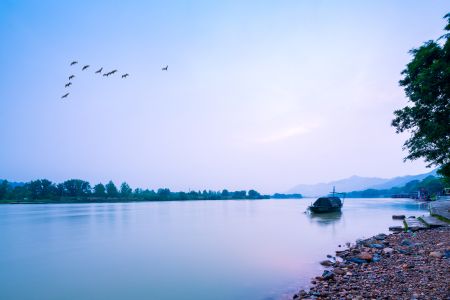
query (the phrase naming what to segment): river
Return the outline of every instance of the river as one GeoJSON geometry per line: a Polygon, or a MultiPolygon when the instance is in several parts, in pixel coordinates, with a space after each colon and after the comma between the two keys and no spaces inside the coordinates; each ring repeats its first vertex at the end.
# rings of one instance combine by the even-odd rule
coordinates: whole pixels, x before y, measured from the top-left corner
{"type": "Polygon", "coordinates": [[[347,242],[387,231],[389,226],[401,224],[390,217],[394,214],[419,215],[426,211],[426,206],[409,199],[346,199],[342,213],[323,216],[313,216],[304,212],[313,199],[295,200],[272,200],[141,202],[129,203],[0,205],[0,299],[97,299],[153,299],[157,300],[176,299],[237,299],[288,299],[299,289],[307,286],[311,278],[321,273],[322,269],[318,262],[347,242]]]}

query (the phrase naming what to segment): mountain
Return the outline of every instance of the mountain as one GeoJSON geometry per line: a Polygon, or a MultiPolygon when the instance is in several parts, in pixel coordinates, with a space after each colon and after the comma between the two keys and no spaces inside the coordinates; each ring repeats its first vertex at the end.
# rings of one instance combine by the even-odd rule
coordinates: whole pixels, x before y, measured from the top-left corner
{"type": "Polygon", "coordinates": [[[416,180],[421,180],[430,175],[436,176],[436,169],[428,173],[416,175],[410,175],[385,179],[386,178],[366,177],[354,176],[339,180],[326,183],[310,184],[300,184],[290,189],[287,193],[300,193],[306,197],[315,197],[327,194],[331,192],[334,186],[336,187],[336,191],[341,192],[349,192],[359,190],[372,189],[388,189],[393,187],[402,186],[411,181],[416,180]]]}
{"type": "Polygon", "coordinates": [[[374,185],[368,188],[375,189],[389,189],[393,187],[398,187],[403,186],[410,182],[414,180],[422,180],[427,177],[431,175],[432,176],[437,176],[437,170],[434,170],[428,173],[416,175],[411,175],[393,178],[381,184],[374,185]]]}

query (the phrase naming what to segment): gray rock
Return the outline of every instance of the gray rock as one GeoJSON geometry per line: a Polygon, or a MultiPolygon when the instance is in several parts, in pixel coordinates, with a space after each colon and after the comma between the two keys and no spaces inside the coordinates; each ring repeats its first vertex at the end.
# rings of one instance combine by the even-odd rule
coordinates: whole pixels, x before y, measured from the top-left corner
{"type": "Polygon", "coordinates": [[[400,218],[400,220],[405,219],[405,215],[393,215],[392,218],[395,219],[399,220],[400,218]]]}
{"type": "Polygon", "coordinates": [[[323,266],[329,267],[333,265],[333,262],[329,260],[325,260],[323,261],[322,261],[319,263],[323,266]]]}
{"type": "Polygon", "coordinates": [[[401,245],[406,246],[411,246],[412,244],[412,242],[408,239],[404,239],[401,241],[401,245]]]}
{"type": "Polygon", "coordinates": [[[377,249],[382,249],[385,247],[383,245],[379,244],[375,244],[377,243],[373,244],[370,244],[369,247],[377,249]]]}
{"type": "Polygon", "coordinates": [[[364,252],[360,253],[357,257],[357,258],[368,261],[371,261],[373,257],[372,254],[371,254],[367,252],[364,252]]]}
{"type": "Polygon", "coordinates": [[[404,230],[402,226],[391,226],[390,228],[389,226],[389,231],[398,232],[400,232],[404,230]]]}
{"type": "Polygon", "coordinates": [[[348,261],[353,262],[359,264],[367,263],[367,261],[366,260],[355,257],[350,258],[348,261]]]}
{"type": "Polygon", "coordinates": [[[381,233],[373,237],[377,240],[381,240],[379,241],[384,240],[385,240],[387,236],[386,234],[381,233]]]}
{"type": "Polygon", "coordinates": [[[429,255],[432,257],[438,258],[442,258],[443,256],[443,254],[441,252],[437,251],[433,251],[432,253],[431,251],[429,255]]]}
{"type": "Polygon", "coordinates": [[[381,258],[379,254],[374,254],[372,258],[373,263],[374,262],[377,262],[381,260],[381,258]]]}
{"type": "Polygon", "coordinates": [[[450,250],[445,250],[444,253],[444,255],[446,258],[450,258],[450,250]]]}
{"type": "Polygon", "coordinates": [[[331,271],[327,270],[325,270],[322,275],[322,278],[325,280],[329,280],[333,278],[335,274],[331,271]]]}
{"type": "Polygon", "coordinates": [[[390,254],[395,250],[392,248],[387,247],[383,249],[383,253],[386,254],[390,254]]]}

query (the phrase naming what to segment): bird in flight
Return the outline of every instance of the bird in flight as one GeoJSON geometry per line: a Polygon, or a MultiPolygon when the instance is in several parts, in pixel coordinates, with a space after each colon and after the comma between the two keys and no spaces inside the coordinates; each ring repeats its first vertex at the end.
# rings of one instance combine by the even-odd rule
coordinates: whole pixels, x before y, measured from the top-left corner
{"type": "Polygon", "coordinates": [[[79,62],[75,61],[72,61],[70,64],[71,66],[77,64],[79,62]]]}
{"type": "Polygon", "coordinates": [[[85,65],[84,67],[83,65],[82,71],[83,71],[89,67],[89,65],[85,65]]]}
{"type": "Polygon", "coordinates": [[[120,77],[125,78],[129,76],[129,74],[127,73],[125,74],[124,74],[120,77]]]}
{"type": "Polygon", "coordinates": [[[102,72],[103,68],[102,66],[100,69],[95,72],[97,74],[102,72]]]}
{"type": "Polygon", "coordinates": [[[162,68],[162,71],[168,71],[168,65],[166,65],[166,66],[162,68]]]}
{"type": "Polygon", "coordinates": [[[69,80],[73,79],[75,76],[76,75],[71,75],[70,77],[69,75],[69,80]]]}
{"type": "Polygon", "coordinates": [[[117,70],[115,69],[113,70],[110,72],[109,71],[110,75],[111,75],[117,72],[117,70]]]}
{"type": "Polygon", "coordinates": [[[71,93],[67,93],[61,97],[61,99],[65,98],[71,93]]]}
{"type": "Polygon", "coordinates": [[[65,85],[66,88],[70,86],[72,83],[73,82],[70,82],[66,84],[65,85]]]}

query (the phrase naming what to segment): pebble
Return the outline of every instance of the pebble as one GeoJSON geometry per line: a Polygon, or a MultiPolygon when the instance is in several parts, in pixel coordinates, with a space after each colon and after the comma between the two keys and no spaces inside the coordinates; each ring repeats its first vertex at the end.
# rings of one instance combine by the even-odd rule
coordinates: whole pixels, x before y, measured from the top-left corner
{"type": "Polygon", "coordinates": [[[412,244],[412,242],[408,239],[404,239],[401,241],[401,245],[404,246],[411,246],[412,244]]]}
{"type": "Polygon", "coordinates": [[[387,247],[383,249],[383,253],[386,254],[390,254],[395,250],[393,248],[387,247]]]}
{"type": "Polygon", "coordinates": [[[432,257],[438,258],[442,258],[443,256],[443,254],[441,252],[437,251],[433,251],[428,254],[432,257]]]}
{"type": "Polygon", "coordinates": [[[362,259],[367,261],[371,261],[373,257],[370,253],[366,252],[361,252],[357,257],[357,258],[362,259]]]}
{"type": "Polygon", "coordinates": [[[323,266],[329,267],[333,265],[333,262],[329,260],[325,260],[323,261],[322,261],[319,263],[323,266]]]}
{"type": "Polygon", "coordinates": [[[347,273],[343,270],[339,268],[336,268],[333,270],[335,274],[341,275],[345,275],[343,274],[347,273]]]}
{"type": "Polygon", "coordinates": [[[299,291],[292,299],[421,299],[450,299],[450,258],[450,244],[450,227],[440,227],[442,228],[419,231],[415,233],[403,232],[388,235],[382,240],[384,245],[390,246],[380,249],[369,245],[379,243],[381,236],[377,235],[370,239],[362,240],[345,250],[336,253],[342,260],[331,270],[325,270],[322,275],[311,281],[312,286],[306,291],[299,291]]]}

